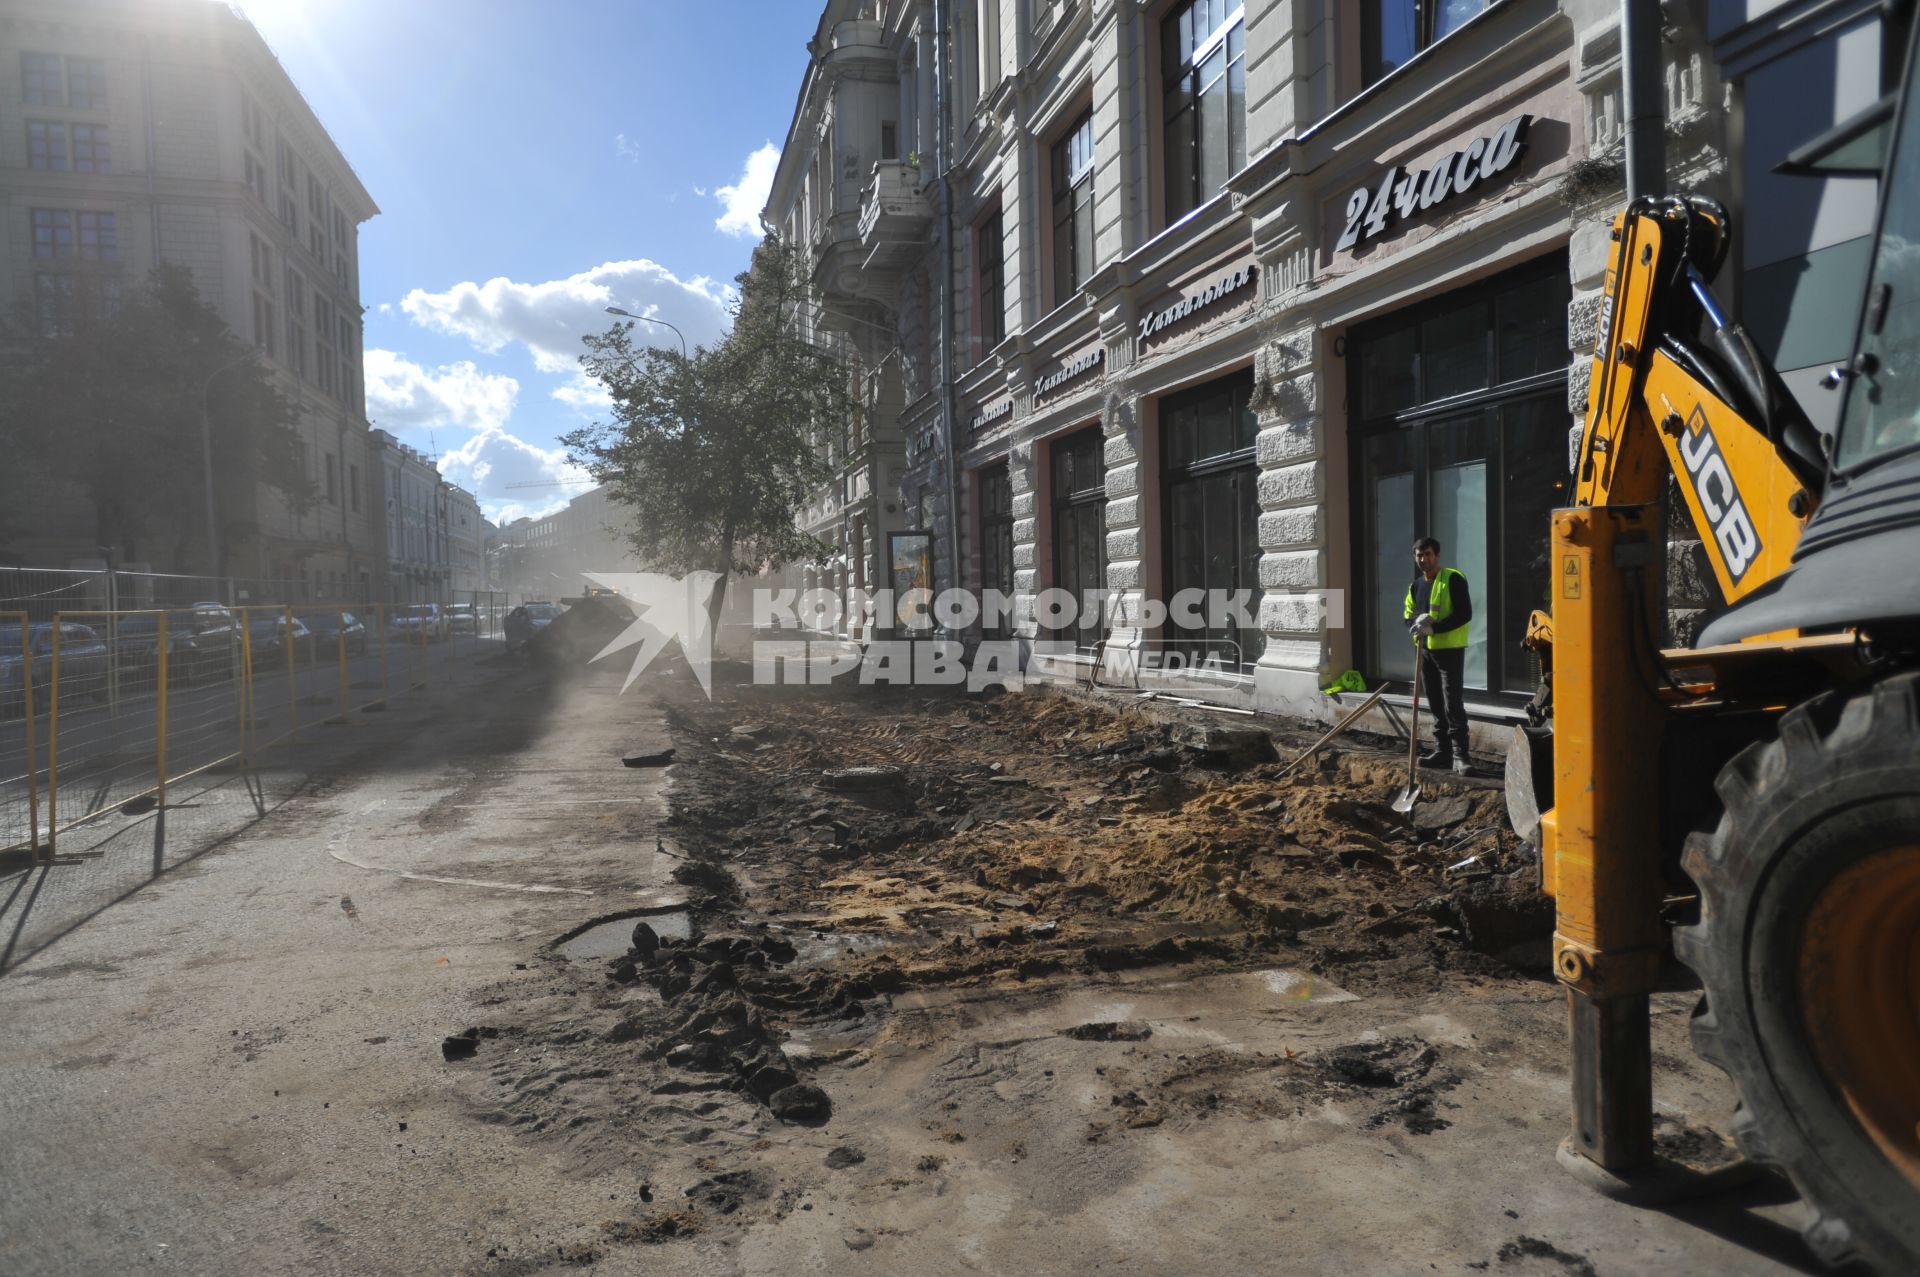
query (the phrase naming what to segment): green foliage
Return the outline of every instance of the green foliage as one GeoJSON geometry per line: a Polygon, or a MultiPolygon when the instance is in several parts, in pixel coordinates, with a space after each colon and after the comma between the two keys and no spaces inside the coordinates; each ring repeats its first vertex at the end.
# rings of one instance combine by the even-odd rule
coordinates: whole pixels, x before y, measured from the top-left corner
{"type": "Polygon", "coordinates": [[[100,544],[134,547],[153,558],[152,546],[204,545],[203,402],[210,428],[216,510],[224,546],[254,531],[258,485],[276,488],[301,510],[313,501],[314,487],[304,473],[295,409],[275,388],[269,372],[199,295],[186,268],[163,264],[104,317],[94,307],[73,312],[69,332],[32,337],[13,352],[0,375],[0,441],[32,482],[71,485],[90,498],[100,544]]]}
{"type": "Polygon", "coordinates": [[[792,318],[811,303],[805,254],[771,236],[756,249],[749,271],[739,276],[732,330],[717,344],[688,354],[662,347],[635,348],[632,322],[587,339],[583,367],[610,392],[615,419],[564,436],[571,457],[634,512],[633,545],[638,557],[655,569],[682,575],[696,569],[749,573],[826,555],[830,547],[798,530],[793,517],[831,477],[818,438],[849,429],[860,409],[846,364],[801,337],[792,318]]]}

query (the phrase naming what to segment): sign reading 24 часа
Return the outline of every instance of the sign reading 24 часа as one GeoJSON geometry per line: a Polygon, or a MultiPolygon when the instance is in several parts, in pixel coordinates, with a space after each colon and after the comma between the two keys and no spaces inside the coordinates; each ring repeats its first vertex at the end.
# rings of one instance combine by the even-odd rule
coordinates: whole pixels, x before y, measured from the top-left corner
{"type": "Polygon", "coordinates": [[[1433,208],[1514,167],[1525,149],[1532,116],[1524,114],[1514,117],[1489,136],[1475,139],[1464,148],[1444,157],[1423,173],[1390,166],[1377,183],[1354,190],[1347,199],[1345,227],[1334,251],[1344,251],[1383,233],[1393,218],[1403,220],[1433,208]]]}

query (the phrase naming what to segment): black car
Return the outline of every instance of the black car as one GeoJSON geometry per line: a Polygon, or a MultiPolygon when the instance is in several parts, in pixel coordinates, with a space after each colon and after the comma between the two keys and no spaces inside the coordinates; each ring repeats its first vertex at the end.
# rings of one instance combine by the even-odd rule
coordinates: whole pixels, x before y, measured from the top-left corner
{"type": "Polygon", "coordinates": [[[290,632],[285,614],[274,612],[259,612],[250,616],[247,622],[250,642],[252,667],[256,672],[265,673],[285,668],[289,635],[296,663],[304,663],[311,659],[313,651],[313,635],[299,617],[292,618],[290,632]]]}
{"type": "Polygon", "coordinates": [[[337,653],[343,636],[347,653],[351,655],[364,654],[367,646],[367,634],[365,624],[352,613],[338,610],[326,610],[300,613],[298,618],[310,632],[321,657],[337,653]]]}
{"type": "MultiPolygon", "coordinates": [[[[166,613],[169,684],[198,683],[230,677],[239,637],[231,614],[222,609],[193,609],[166,613]]],[[[160,614],[139,613],[119,618],[111,631],[115,660],[125,676],[138,685],[150,685],[155,679],[158,666],[160,614]]],[[[104,636],[110,632],[103,624],[94,628],[104,636]]]]}

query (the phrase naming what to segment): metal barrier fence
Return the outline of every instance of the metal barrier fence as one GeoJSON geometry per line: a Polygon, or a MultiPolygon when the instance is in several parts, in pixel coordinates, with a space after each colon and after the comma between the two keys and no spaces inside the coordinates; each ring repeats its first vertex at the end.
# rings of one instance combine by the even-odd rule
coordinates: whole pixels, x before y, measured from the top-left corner
{"type": "Polygon", "coordinates": [[[170,787],[203,773],[251,773],[265,753],[329,729],[363,723],[396,696],[425,688],[463,662],[505,649],[500,637],[507,609],[482,592],[457,605],[328,603],[220,606],[198,599],[199,606],[129,610],[0,611],[0,854],[28,852],[34,864],[70,863],[61,839],[105,815],[157,813],[155,864],[160,865],[170,787]]]}

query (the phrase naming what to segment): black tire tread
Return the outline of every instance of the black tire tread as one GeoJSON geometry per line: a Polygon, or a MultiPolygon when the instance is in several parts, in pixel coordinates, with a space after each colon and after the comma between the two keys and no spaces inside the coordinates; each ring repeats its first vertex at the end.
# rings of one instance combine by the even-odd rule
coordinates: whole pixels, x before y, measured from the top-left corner
{"type": "Polygon", "coordinates": [[[1714,785],[1725,807],[1715,830],[1689,836],[1681,863],[1701,893],[1698,922],[1674,931],[1675,955],[1700,977],[1705,993],[1690,1028],[1696,1053],[1731,1076],[1741,1097],[1731,1125],[1734,1138],[1747,1158],[1779,1168],[1793,1183],[1812,1210],[1804,1232],[1808,1245],[1829,1265],[1857,1261],[1888,1274],[1920,1271],[1920,1245],[1911,1221],[1903,1226],[1848,1213],[1855,1204],[1799,1128],[1770,1069],[1746,1004],[1744,901],[1759,894],[1769,866],[1754,859],[1747,833],[1819,790],[1822,778],[1864,757],[1911,757],[1920,744],[1920,672],[1886,678],[1864,692],[1824,694],[1782,716],[1777,739],[1749,746],[1726,765],[1714,785]]]}

